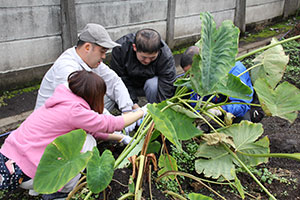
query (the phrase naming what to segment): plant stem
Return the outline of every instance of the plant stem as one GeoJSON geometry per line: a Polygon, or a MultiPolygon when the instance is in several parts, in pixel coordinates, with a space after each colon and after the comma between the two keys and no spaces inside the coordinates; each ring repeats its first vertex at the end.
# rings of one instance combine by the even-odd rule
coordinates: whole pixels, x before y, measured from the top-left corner
{"type": "MultiPolygon", "coordinates": [[[[206,182],[218,184],[222,184],[222,183],[211,181],[202,179],[194,176],[188,173],[176,171],[168,171],[164,173],[161,176],[155,180],[158,181],[162,178],[166,176],[173,175],[177,175],[175,174],[187,177],[192,179],[198,182],[211,191],[222,199],[226,200],[225,199],[225,198],[219,194],[214,190],[210,187],[201,181],[202,180],[206,181],[206,182]]],[[[224,184],[223,182],[224,185],[228,185],[230,183],[226,183],[224,184]]]]}
{"type": "Polygon", "coordinates": [[[135,195],[132,193],[127,193],[123,195],[117,200],[124,200],[130,198],[128,197],[132,197],[135,195]]]}
{"type": "Polygon", "coordinates": [[[226,144],[222,143],[221,143],[227,152],[229,152],[241,165],[254,180],[269,196],[271,199],[276,200],[276,199],[264,186],[254,175],[247,167],[238,157],[235,153],[232,152],[226,144]]]}
{"type": "MultiPolygon", "coordinates": [[[[197,114],[195,115],[198,115],[200,119],[202,119],[207,125],[208,123],[208,127],[209,125],[211,129],[215,132],[216,132],[216,131],[212,125],[201,115],[198,113],[200,112],[198,112],[190,105],[181,99],[179,97],[179,101],[186,105],[188,107],[195,113],[197,114]]],[[[211,119],[216,120],[214,118],[211,119]]]]}
{"type": "Polygon", "coordinates": [[[298,35],[293,37],[280,41],[276,42],[276,43],[265,46],[250,52],[243,55],[237,58],[236,57],[236,61],[238,61],[242,60],[247,57],[257,53],[264,50],[268,49],[280,44],[294,40],[298,39],[299,37],[300,39],[300,35],[298,35]]]}
{"type": "Polygon", "coordinates": [[[84,200],[88,200],[88,199],[92,194],[92,192],[90,190],[89,192],[85,198],[84,199],[84,200]]]}
{"type": "Polygon", "coordinates": [[[260,154],[249,154],[244,152],[238,151],[240,153],[244,155],[255,157],[274,157],[283,158],[287,158],[295,160],[300,161],[300,153],[276,153],[260,154]]]}
{"type": "Polygon", "coordinates": [[[145,162],[145,157],[144,155],[140,155],[138,158],[140,165],[139,163],[139,168],[136,184],[135,197],[139,196],[138,195],[138,193],[141,187],[142,177],[143,177],[143,173],[145,162]]]}
{"type": "MultiPolygon", "coordinates": [[[[145,135],[151,124],[148,124],[146,128],[144,130],[140,131],[142,133],[140,134],[139,134],[137,138],[131,145],[127,145],[127,146],[119,156],[115,162],[114,168],[117,168],[119,165],[126,157],[135,147],[145,135]]],[[[145,121],[149,119],[147,118],[148,116],[150,120],[150,115],[148,115],[145,117],[145,121]]],[[[137,132],[138,133],[142,125],[141,125],[137,132]]]]}
{"type": "Polygon", "coordinates": [[[177,199],[182,200],[187,200],[187,199],[176,193],[171,191],[163,191],[163,193],[165,193],[174,197],[177,199]]]}
{"type": "Polygon", "coordinates": [[[259,63],[255,65],[254,65],[251,67],[250,67],[243,72],[236,77],[239,77],[251,70],[256,67],[263,65],[263,63],[259,63]]]}

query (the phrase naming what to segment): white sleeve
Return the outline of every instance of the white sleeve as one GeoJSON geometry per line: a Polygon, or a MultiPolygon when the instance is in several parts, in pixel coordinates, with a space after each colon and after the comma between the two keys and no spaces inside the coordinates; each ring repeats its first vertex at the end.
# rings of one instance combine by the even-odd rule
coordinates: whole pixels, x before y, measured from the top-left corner
{"type": "Polygon", "coordinates": [[[128,90],[122,80],[115,72],[102,62],[97,68],[93,69],[93,71],[103,78],[106,84],[107,88],[107,90],[106,95],[111,99],[117,103],[119,108],[121,111],[130,110],[132,109],[133,103],[130,97],[128,90]]]}

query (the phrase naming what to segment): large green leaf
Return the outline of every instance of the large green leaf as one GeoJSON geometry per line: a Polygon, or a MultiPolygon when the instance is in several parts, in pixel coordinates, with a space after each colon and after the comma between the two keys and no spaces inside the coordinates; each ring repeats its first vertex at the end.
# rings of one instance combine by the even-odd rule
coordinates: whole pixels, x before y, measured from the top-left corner
{"type": "MultiPolygon", "coordinates": [[[[158,174],[159,176],[168,171],[178,171],[177,163],[175,159],[171,156],[169,155],[165,155],[161,154],[159,158],[159,162],[158,165],[161,169],[158,172],[158,174]]],[[[168,178],[173,179],[174,181],[175,175],[170,175],[172,176],[168,176],[168,178]]]]}
{"type": "Polygon", "coordinates": [[[254,87],[256,91],[263,109],[267,115],[271,116],[277,116],[287,120],[291,122],[291,123],[295,120],[297,116],[298,110],[300,110],[300,90],[294,86],[287,82],[284,82],[279,85],[273,90],[266,80],[262,79],[258,79],[255,83],[254,87]]]}
{"type": "Polygon", "coordinates": [[[226,84],[224,84],[221,82],[218,84],[217,89],[218,92],[224,94],[224,95],[236,98],[248,100],[251,100],[252,97],[250,95],[252,92],[252,90],[237,77],[232,74],[228,74],[226,84]]]}
{"type": "Polygon", "coordinates": [[[92,155],[92,152],[80,153],[81,150],[85,141],[86,133],[81,129],[79,129],[58,137],[52,142],[47,146],[38,166],[34,180],[34,189],[36,192],[43,193],[47,194],[57,192],[61,188],[74,177],[80,173],[86,166],[88,162],[92,155]]]}
{"type": "MultiPolygon", "coordinates": [[[[259,78],[265,78],[271,87],[274,89],[279,82],[281,80],[285,70],[287,64],[289,60],[289,57],[285,55],[283,48],[281,45],[277,45],[265,51],[253,60],[254,64],[262,64],[262,66],[257,67],[252,70],[251,71],[251,76],[253,83],[259,78]]],[[[271,44],[277,43],[278,42],[276,38],[272,38],[271,44]]]]}
{"type": "MultiPolygon", "coordinates": [[[[256,154],[269,153],[268,142],[267,137],[257,141],[256,140],[260,137],[263,132],[262,125],[260,124],[255,124],[247,121],[243,121],[239,124],[235,124],[229,127],[218,130],[227,135],[232,137],[234,143],[231,147],[235,146],[234,152],[237,152],[237,155],[245,164],[253,166],[267,161],[267,158],[255,158],[242,155],[240,152],[256,154]]],[[[229,180],[233,180],[235,178],[232,174],[232,170],[235,170],[235,166],[237,163],[234,157],[224,148],[222,144],[218,145],[208,145],[205,141],[199,145],[198,152],[194,155],[200,158],[195,161],[195,168],[198,173],[203,173],[207,177],[211,177],[217,179],[223,177],[229,180]]]]}
{"type": "Polygon", "coordinates": [[[181,149],[181,144],[179,140],[187,140],[202,134],[201,130],[197,129],[193,123],[194,119],[188,117],[184,114],[178,113],[173,110],[170,108],[168,108],[163,111],[162,111],[167,105],[168,104],[164,101],[158,104],[152,104],[148,105],[148,112],[150,113],[153,120],[155,124],[155,128],[160,131],[163,135],[179,149],[181,149]]]}
{"type": "Polygon", "coordinates": [[[220,27],[216,30],[216,25],[212,17],[209,13],[201,13],[202,26],[201,31],[201,40],[197,44],[201,50],[199,54],[194,56],[193,62],[191,70],[191,81],[193,89],[200,95],[204,96],[218,92],[216,87],[221,80],[225,78],[230,70],[235,64],[235,57],[238,52],[238,45],[239,29],[233,25],[232,21],[228,20],[224,21],[220,27]]]}
{"type": "Polygon", "coordinates": [[[112,179],[114,172],[114,166],[115,160],[111,152],[112,151],[106,150],[102,153],[101,157],[99,157],[99,152],[96,146],[93,150],[93,155],[91,159],[89,161],[87,165],[87,183],[90,190],[94,193],[99,193],[105,189],[108,186],[112,179]]]}

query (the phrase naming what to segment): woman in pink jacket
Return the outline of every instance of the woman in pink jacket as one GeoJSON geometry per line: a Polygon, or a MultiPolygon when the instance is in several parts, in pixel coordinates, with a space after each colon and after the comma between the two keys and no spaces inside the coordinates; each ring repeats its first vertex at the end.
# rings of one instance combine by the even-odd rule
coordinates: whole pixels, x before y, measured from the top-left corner
{"type": "MultiPolygon", "coordinates": [[[[146,114],[146,107],[141,109],[121,116],[106,115],[102,114],[104,107],[104,96],[106,92],[106,85],[102,78],[94,73],[83,70],[84,71],[76,71],[70,74],[68,78],[68,84],[59,85],[56,89],[52,97],[49,98],[43,106],[36,110],[15,130],[7,137],[0,151],[0,188],[5,189],[14,189],[23,179],[23,182],[29,181],[33,182],[37,167],[47,145],[59,136],[76,129],[84,129],[88,134],[82,151],[92,150],[96,143],[95,139],[110,140],[116,140],[128,144],[131,139],[131,137],[120,134],[110,134],[115,131],[119,131],[141,118],[146,114]],[[14,184],[9,183],[14,182],[14,184]]],[[[69,192],[75,185],[78,179],[64,187],[61,192],[69,192]]],[[[26,189],[32,189],[32,183],[29,187],[25,186],[26,189]]]]}

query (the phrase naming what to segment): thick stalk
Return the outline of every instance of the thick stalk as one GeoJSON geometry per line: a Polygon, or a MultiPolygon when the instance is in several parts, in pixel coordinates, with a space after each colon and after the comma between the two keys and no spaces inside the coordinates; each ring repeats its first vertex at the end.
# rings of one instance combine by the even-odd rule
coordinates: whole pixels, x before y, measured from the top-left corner
{"type": "MultiPolygon", "coordinates": [[[[191,106],[187,103],[181,99],[178,100],[181,102],[191,109],[191,111],[192,111],[197,115],[198,115],[200,119],[202,119],[215,133],[216,131],[212,125],[201,115],[198,113],[200,112],[198,112],[191,106]]],[[[213,117],[212,119],[216,121],[213,117]]]]}
{"type": "Polygon", "coordinates": [[[129,197],[133,197],[135,195],[132,193],[127,193],[125,194],[118,199],[119,200],[125,200],[129,198],[129,197]]]}
{"type": "MultiPolygon", "coordinates": [[[[130,145],[127,145],[128,148],[125,148],[123,152],[121,154],[117,159],[115,162],[114,168],[117,168],[118,166],[126,157],[135,147],[145,135],[151,124],[152,123],[148,124],[146,128],[144,128],[146,129],[140,132],[142,133],[138,135],[136,140],[130,145]]],[[[147,119],[147,116],[146,117],[147,119]]],[[[150,116],[149,117],[150,119],[150,116]]]]}
{"type": "Polygon", "coordinates": [[[221,143],[226,150],[228,152],[236,159],[247,172],[254,180],[269,196],[271,199],[276,200],[276,199],[264,186],[254,175],[247,167],[238,157],[237,155],[230,150],[226,144],[222,143],[221,143]]]}
{"type": "Polygon", "coordinates": [[[263,63],[259,63],[255,65],[251,67],[250,67],[246,70],[237,76],[238,77],[239,77],[251,70],[256,67],[263,65],[263,63]]]}
{"type": "Polygon", "coordinates": [[[163,191],[163,193],[165,193],[174,197],[175,197],[175,199],[183,200],[187,200],[187,199],[176,193],[171,191],[163,191]]]}
{"type": "Polygon", "coordinates": [[[135,198],[135,199],[139,196],[138,194],[141,187],[141,185],[143,174],[145,162],[145,157],[144,155],[140,155],[138,159],[139,163],[139,169],[136,183],[135,198]]]}
{"type": "Polygon", "coordinates": [[[300,35],[298,35],[293,37],[280,41],[279,41],[273,44],[268,45],[263,47],[250,52],[243,55],[237,58],[236,57],[236,61],[238,61],[242,60],[247,57],[257,53],[273,47],[283,43],[298,39],[299,37],[300,39],[300,35]]]}
{"type": "Polygon", "coordinates": [[[271,157],[286,158],[295,160],[300,161],[300,153],[277,153],[261,154],[249,154],[244,152],[238,151],[238,153],[242,153],[241,154],[253,157],[271,157]]]}

